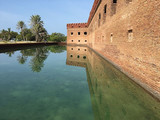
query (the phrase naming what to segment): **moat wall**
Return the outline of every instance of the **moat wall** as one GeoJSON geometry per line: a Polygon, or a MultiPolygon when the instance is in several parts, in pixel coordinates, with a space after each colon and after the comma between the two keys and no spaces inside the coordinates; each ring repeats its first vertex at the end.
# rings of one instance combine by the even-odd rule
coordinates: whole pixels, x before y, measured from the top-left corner
{"type": "Polygon", "coordinates": [[[160,2],[156,0],[118,0],[117,3],[113,3],[113,0],[95,0],[87,25],[88,25],[87,33],[87,41],[88,39],[87,45],[89,46],[123,69],[136,78],[138,78],[141,83],[145,84],[155,92],[155,94],[160,94],[160,2]],[[106,6],[106,11],[104,10],[106,6]]]}

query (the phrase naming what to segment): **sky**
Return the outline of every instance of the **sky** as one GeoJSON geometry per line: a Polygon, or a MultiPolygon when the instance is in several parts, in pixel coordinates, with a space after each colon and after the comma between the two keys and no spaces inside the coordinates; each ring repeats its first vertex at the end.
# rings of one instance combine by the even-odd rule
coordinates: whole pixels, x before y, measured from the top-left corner
{"type": "Polygon", "coordinates": [[[16,28],[18,21],[24,21],[28,28],[29,28],[30,18],[33,15],[40,15],[43,22],[44,22],[44,26],[48,32],[50,34],[55,32],[59,32],[65,34],[66,36],[67,32],[66,23],[76,23],[87,22],[94,0],[0,0],[0,30],[5,29],[11,28],[11,30],[19,32],[18,31],[16,28]]]}

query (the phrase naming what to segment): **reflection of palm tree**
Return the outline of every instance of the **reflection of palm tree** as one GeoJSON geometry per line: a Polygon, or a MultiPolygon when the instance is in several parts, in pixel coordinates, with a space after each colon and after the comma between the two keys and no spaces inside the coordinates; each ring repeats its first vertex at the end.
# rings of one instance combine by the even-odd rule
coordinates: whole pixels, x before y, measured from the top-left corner
{"type": "Polygon", "coordinates": [[[12,56],[14,53],[14,51],[10,51],[12,52],[6,52],[7,55],[9,55],[9,57],[13,57],[12,56]]]}
{"type": "Polygon", "coordinates": [[[29,49],[23,50],[20,51],[21,55],[17,57],[17,61],[18,60],[20,64],[25,64],[25,61],[26,63],[28,57],[31,57],[30,64],[30,66],[33,72],[40,72],[41,70],[44,66],[44,61],[47,59],[49,51],[56,53],[60,53],[64,51],[65,49],[66,51],[66,47],[64,46],[53,46],[51,47],[42,47],[29,49]]]}
{"type": "Polygon", "coordinates": [[[31,49],[21,50],[21,54],[24,56],[30,57],[28,56],[34,56],[36,49],[34,48],[35,49],[31,49]]]}
{"type": "Polygon", "coordinates": [[[25,64],[26,60],[27,62],[27,57],[22,55],[23,56],[18,56],[17,59],[18,60],[20,64],[25,64]]]}
{"type": "Polygon", "coordinates": [[[34,56],[31,60],[30,64],[32,69],[32,71],[36,72],[40,72],[42,67],[44,66],[44,61],[47,59],[48,55],[48,51],[45,47],[43,48],[36,48],[36,51],[34,56]]]}
{"type": "Polygon", "coordinates": [[[66,47],[64,46],[53,46],[55,47],[51,46],[53,47],[49,47],[49,50],[54,53],[61,53],[65,51],[66,49],[66,47]]]}

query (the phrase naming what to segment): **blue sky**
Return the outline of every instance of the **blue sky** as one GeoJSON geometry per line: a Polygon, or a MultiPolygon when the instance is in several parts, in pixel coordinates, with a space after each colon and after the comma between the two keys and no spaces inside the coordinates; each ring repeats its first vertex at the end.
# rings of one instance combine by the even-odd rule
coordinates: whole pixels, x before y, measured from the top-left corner
{"type": "Polygon", "coordinates": [[[19,31],[16,29],[16,25],[18,21],[23,20],[26,24],[29,29],[29,24],[30,16],[32,15],[36,15],[36,14],[40,15],[43,21],[44,21],[44,25],[50,35],[53,32],[60,32],[65,34],[67,33],[66,26],[67,22],[68,23],[87,22],[91,8],[93,4],[94,0],[0,0],[0,30],[10,28],[14,31],[19,31]]]}

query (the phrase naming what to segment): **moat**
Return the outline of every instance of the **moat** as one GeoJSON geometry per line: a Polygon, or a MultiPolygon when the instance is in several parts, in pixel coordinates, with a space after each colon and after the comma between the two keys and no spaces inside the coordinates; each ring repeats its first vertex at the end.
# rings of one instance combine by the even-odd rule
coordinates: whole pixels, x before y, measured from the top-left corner
{"type": "Polygon", "coordinates": [[[143,89],[109,63],[88,48],[80,46],[45,46],[33,47],[31,48],[27,48],[19,50],[15,50],[0,51],[0,120],[160,120],[160,102],[154,98],[143,89]]]}

